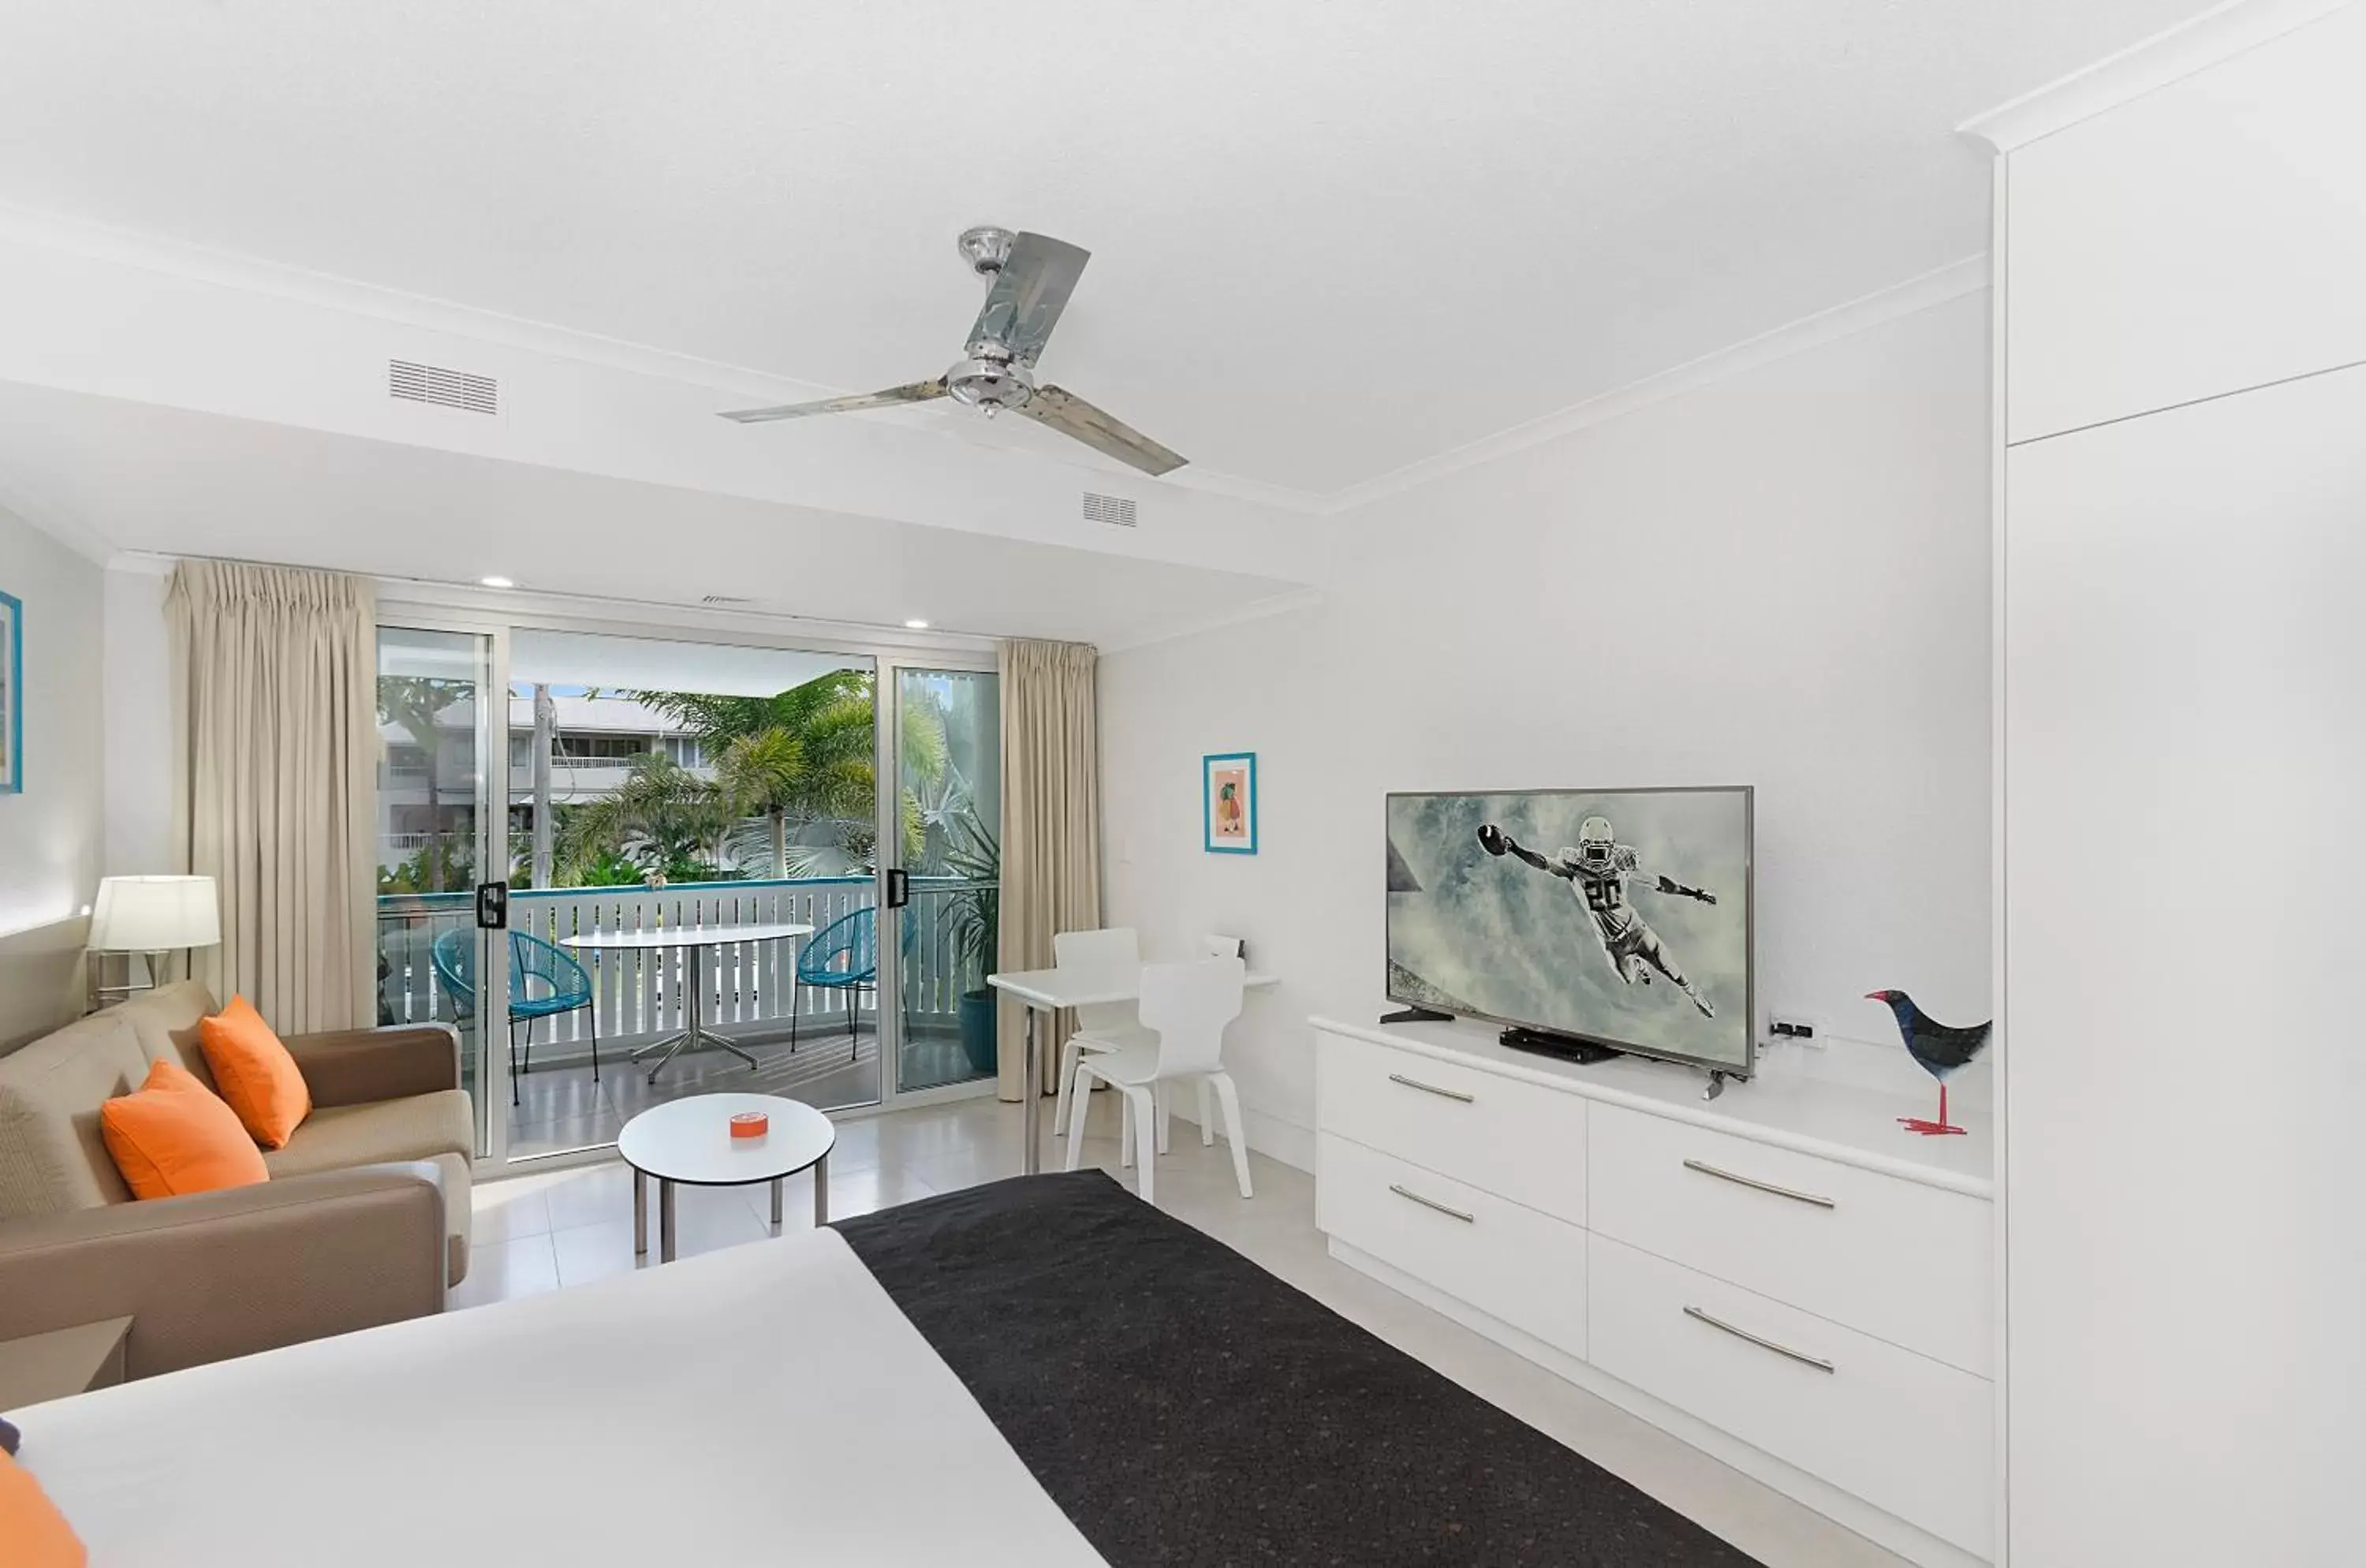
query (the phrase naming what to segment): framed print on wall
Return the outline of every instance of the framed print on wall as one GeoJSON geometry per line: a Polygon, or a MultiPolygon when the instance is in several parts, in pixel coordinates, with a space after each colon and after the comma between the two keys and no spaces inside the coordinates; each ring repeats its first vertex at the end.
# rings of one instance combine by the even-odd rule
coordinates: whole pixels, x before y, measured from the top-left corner
{"type": "Polygon", "coordinates": [[[21,615],[20,600],[0,592],[0,794],[22,792],[23,694],[21,615]]]}
{"type": "Polygon", "coordinates": [[[1254,752],[1211,754],[1203,758],[1203,818],[1204,849],[1209,852],[1255,854],[1257,850],[1256,758],[1254,752]]]}

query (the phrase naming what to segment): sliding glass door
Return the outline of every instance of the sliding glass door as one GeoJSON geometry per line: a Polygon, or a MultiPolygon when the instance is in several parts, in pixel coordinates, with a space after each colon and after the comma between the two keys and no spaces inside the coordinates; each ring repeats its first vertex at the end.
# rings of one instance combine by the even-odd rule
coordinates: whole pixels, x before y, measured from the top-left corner
{"type": "Polygon", "coordinates": [[[396,604],[380,633],[379,1015],[389,1022],[437,1019],[460,1028],[483,1162],[596,1157],[639,1111],[689,1095],[732,1090],[783,1094],[839,1115],[982,1092],[995,1072],[994,1010],[984,986],[997,942],[1000,833],[998,695],[993,670],[857,648],[771,646],[558,619],[541,626],[396,604]],[[506,907],[500,933],[478,928],[479,888],[506,907]]]}
{"type": "Polygon", "coordinates": [[[507,1086],[505,1066],[490,1055],[502,1035],[502,1010],[482,1006],[481,998],[506,996],[508,953],[497,932],[479,925],[479,883],[501,881],[497,773],[483,765],[500,706],[491,675],[500,652],[493,634],[388,626],[378,629],[377,871],[377,1018],[382,1024],[446,1021],[460,1031],[462,1079],[475,1111],[478,1156],[498,1158],[501,1124],[494,1111],[507,1086]]]}
{"type": "Polygon", "coordinates": [[[901,826],[893,863],[904,874],[898,884],[900,1043],[896,1056],[897,1091],[914,1093],[988,1079],[996,1075],[996,1001],[984,978],[995,966],[998,926],[1001,826],[998,679],[994,671],[897,665],[894,671],[901,826]]]}

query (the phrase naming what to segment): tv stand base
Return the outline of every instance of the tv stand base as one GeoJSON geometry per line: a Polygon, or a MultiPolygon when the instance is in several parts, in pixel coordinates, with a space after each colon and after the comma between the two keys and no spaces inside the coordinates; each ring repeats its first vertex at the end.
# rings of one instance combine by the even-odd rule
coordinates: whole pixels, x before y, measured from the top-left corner
{"type": "Polygon", "coordinates": [[[1378,1021],[1382,1025],[1407,1022],[1453,1022],[1453,1014],[1414,1005],[1399,1010],[1381,1015],[1378,1021]]]}
{"type": "Polygon", "coordinates": [[[1504,1046],[1571,1061],[1583,1065],[1596,1065],[1627,1054],[1607,1044],[1515,1026],[1506,1028],[1499,1034],[1499,1043],[1504,1046]]]}

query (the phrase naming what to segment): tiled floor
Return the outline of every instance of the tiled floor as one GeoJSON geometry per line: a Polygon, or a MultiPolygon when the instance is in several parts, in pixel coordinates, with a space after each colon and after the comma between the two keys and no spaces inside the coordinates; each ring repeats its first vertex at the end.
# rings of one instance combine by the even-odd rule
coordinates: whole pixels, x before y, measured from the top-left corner
{"type": "MultiPolygon", "coordinates": [[[[554,1065],[543,1055],[517,1079],[515,1102],[508,1110],[511,1156],[517,1158],[612,1144],[624,1122],[648,1107],[699,1093],[755,1092],[789,1096],[828,1110],[873,1103],[880,1098],[878,1042],[867,1023],[851,1042],[842,1028],[810,1030],[794,1053],[785,1039],[748,1043],[759,1065],[752,1068],[724,1051],[709,1048],[682,1055],[660,1069],[655,1086],[647,1081],[653,1060],[636,1068],[618,1052],[603,1051],[600,1077],[595,1083],[588,1060],[554,1065]]],[[[956,1040],[918,1040],[905,1044],[902,1070],[907,1089],[960,1081],[971,1076],[956,1040]]]]}
{"type": "MultiPolygon", "coordinates": [[[[1224,1145],[1202,1148],[1190,1123],[1176,1121],[1172,1150],[1157,1167],[1158,1205],[1225,1243],[1336,1312],[1641,1488],[1774,1568],[1902,1568],[1902,1561],[1693,1449],[1332,1259],[1313,1223],[1313,1179],[1307,1174],[1253,1155],[1254,1200],[1239,1198],[1224,1145]]],[[[470,1305],[587,1282],[634,1268],[629,1173],[614,1164],[483,1183],[476,1190],[476,1250],[455,1305],[470,1305]]],[[[1019,1107],[980,1101],[844,1122],[830,1163],[831,1214],[841,1218],[1016,1173],[1023,1140],[1019,1107]]],[[[767,1188],[678,1190],[682,1255],[763,1241],[771,1235],[767,1188]]],[[[1132,1172],[1119,1170],[1113,1109],[1098,1096],[1084,1158],[1132,1186],[1132,1172]]],[[[811,1225],[807,1178],[788,1182],[785,1231],[811,1225]]],[[[1065,1145],[1050,1136],[1048,1105],[1043,1118],[1044,1168],[1060,1169],[1065,1145]]]]}

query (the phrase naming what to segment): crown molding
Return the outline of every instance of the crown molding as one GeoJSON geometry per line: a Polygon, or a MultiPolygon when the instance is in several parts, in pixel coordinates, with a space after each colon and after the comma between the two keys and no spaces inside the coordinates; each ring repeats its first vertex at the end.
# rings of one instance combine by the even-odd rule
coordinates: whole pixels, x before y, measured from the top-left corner
{"type": "Polygon", "coordinates": [[[19,482],[0,474],[0,508],[103,569],[116,556],[115,548],[69,510],[24,488],[19,482]]]}
{"type": "Polygon", "coordinates": [[[1786,325],[1551,413],[1335,492],[1326,510],[1334,513],[1348,511],[1626,415],[1777,361],[1982,290],[1989,283],[1989,258],[1985,254],[1969,257],[1786,325]]]}
{"type": "Polygon", "coordinates": [[[1099,651],[1104,655],[1145,648],[1268,618],[1322,604],[1325,596],[1318,590],[1305,589],[1263,598],[1200,617],[1145,637],[1100,643],[1099,651]]]}
{"type": "Polygon", "coordinates": [[[2238,55],[2346,8],[2354,0],[2230,0],[2225,4],[1960,124],[1958,131],[1988,143],[2000,153],[2008,152],[2238,55]]]}

